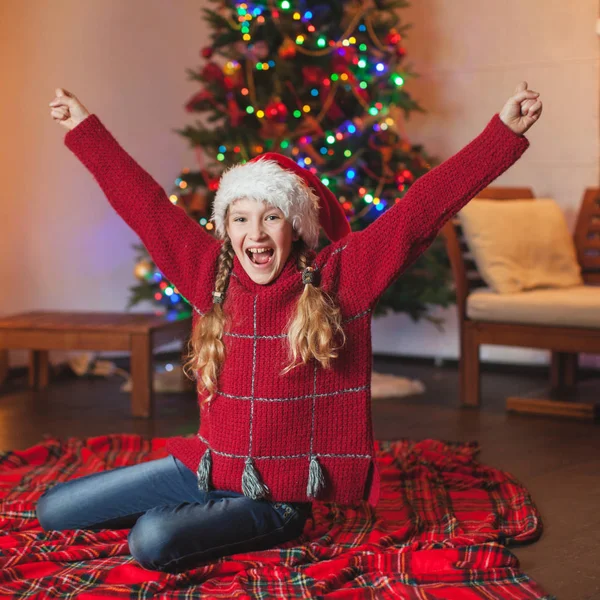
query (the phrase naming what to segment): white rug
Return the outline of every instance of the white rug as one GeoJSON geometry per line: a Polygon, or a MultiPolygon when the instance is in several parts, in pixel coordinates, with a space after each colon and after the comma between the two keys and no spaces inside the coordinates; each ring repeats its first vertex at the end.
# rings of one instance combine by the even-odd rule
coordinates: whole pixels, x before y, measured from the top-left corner
{"type": "Polygon", "coordinates": [[[392,398],[396,398],[425,393],[425,386],[420,380],[413,380],[406,378],[388,374],[384,374],[372,372],[371,393],[373,399],[392,398]]]}
{"type": "MultiPolygon", "coordinates": [[[[96,354],[89,352],[75,353],[69,358],[68,364],[72,371],[80,376],[94,375],[108,377],[117,374],[125,379],[120,388],[122,392],[130,393],[132,388],[131,375],[126,371],[117,367],[114,363],[108,360],[97,360],[96,354]]],[[[372,371],[371,394],[373,399],[390,398],[398,398],[425,393],[425,386],[421,381],[372,371]]],[[[156,393],[171,393],[188,392],[195,387],[183,374],[178,362],[159,364],[155,362],[153,388],[156,393]]]]}
{"type": "MultiPolygon", "coordinates": [[[[156,370],[154,373],[153,388],[156,393],[169,393],[188,392],[193,388],[193,384],[186,379],[181,370],[181,368],[174,365],[174,369],[170,371],[162,370],[156,370]]],[[[132,381],[130,376],[119,388],[123,392],[131,392],[132,386],[132,381]]]]}

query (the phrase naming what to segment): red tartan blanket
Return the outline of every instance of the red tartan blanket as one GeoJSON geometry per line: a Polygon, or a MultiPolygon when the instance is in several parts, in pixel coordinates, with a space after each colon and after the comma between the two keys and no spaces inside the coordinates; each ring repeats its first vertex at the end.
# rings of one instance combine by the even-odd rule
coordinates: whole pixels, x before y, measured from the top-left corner
{"type": "Polygon", "coordinates": [[[478,445],[430,440],[377,442],[377,454],[382,476],[382,496],[376,511],[366,503],[356,508],[316,502],[301,538],[270,550],[233,555],[177,575],[142,569],[128,553],[127,530],[43,532],[35,517],[35,504],[41,493],[55,482],[165,456],[165,439],[146,440],[136,435],[112,435],[86,439],[70,438],[66,441],[46,437],[43,442],[24,451],[5,452],[0,455],[0,598],[164,598],[320,598],[343,599],[384,598],[421,599],[552,599],[519,568],[518,560],[505,546],[538,540],[542,530],[541,518],[527,490],[509,474],[477,463],[478,445]]]}

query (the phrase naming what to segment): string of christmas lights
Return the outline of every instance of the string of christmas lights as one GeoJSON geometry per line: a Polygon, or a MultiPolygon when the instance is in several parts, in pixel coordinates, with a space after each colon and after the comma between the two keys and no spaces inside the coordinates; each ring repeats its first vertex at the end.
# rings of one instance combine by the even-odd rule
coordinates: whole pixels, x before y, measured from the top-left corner
{"type": "MultiPolygon", "coordinates": [[[[242,163],[267,150],[279,151],[292,157],[299,165],[312,171],[336,194],[351,223],[360,223],[373,210],[381,212],[394,202],[399,202],[414,177],[409,169],[388,166],[399,158],[425,172],[430,166],[395,132],[393,89],[402,92],[408,73],[400,64],[405,54],[400,33],[393,28],[378,34],[380,9],[368,1],[340,3],[344,13],[341,22],[323,18],[323,4],[318,10],[299,8],[289,0],[268,0],[261,2],[222,2],[217,12],[204,11],[212,15],[216,30],[213,40],[225,40],[202,49],[201,55],[208,61],[197,76],[207,87],[188,102],[188,110],[211,110],[216,117],[223,120],[221,140],[208,146],[194,143],[199,170],[193,174],[186,168],[175,181],[176,190],[169,198],[184,210],[200,213],[196,221],[210,233],[214,228],[206,216],[212,197],[218,186],[218,170],[207,166],[203,153],[213,149],[216,165],[242,163]],[[220,65],[212,59],[216,51],[227,59],[220,65]],[[273,28],[280,33],[280,41],[274,44],[273,28]],[[293,69],[301,73],[301,81],[291,76],[293,69]]],[[[151,261],[142,257],[136,266],[136,277],[154,289],[154,300],[178,311],[185,303],[178,291],[166,282],[151,261]]]]}

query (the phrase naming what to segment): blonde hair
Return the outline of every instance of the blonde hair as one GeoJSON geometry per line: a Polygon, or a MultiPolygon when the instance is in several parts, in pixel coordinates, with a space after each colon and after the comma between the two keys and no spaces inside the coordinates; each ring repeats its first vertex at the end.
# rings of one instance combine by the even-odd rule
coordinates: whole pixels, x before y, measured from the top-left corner
{"type": "MultiPolygon", "coordinates": [[[[341,325],[341,312],[328,294],[311,283],[307,283],[297,302],[296,309],[287,324],[284,340],[288,340],[288,357],[291,363],[281,371],[280,375],[286,374],[297,367],[308,363],[311,358],[315,358],[325,369],[331,369],[331,359],[337,358],[337,352],[345,343],[346,337],[341,325]],[[343,342],[338,346],[334,346],[334,341],[339,332],[343,342]],[[296,363],[300,356],[301,362],[296,363]]],[[[222,340],[223,334],[228,318],[223,309],[223,303],[214,303],[211,309],[198,319],[188,343],[188,351],[183,367],[186,377],[197,381],[197,389],[199,393],[209,390],[209,395],[201,403],[210,402],[215,394],[218,376],[226,356],[225,346],[222,340]]],[[[218,259],[218,267],[215,284],[215,290],[224,299],[233,266],[234,251],[229,237],[226,233],[218,259]]],[[[296,257],[299,277],[306,267],[310,266],[306,243],[300,239],[293,243],[292,251],[296,257]]]]}

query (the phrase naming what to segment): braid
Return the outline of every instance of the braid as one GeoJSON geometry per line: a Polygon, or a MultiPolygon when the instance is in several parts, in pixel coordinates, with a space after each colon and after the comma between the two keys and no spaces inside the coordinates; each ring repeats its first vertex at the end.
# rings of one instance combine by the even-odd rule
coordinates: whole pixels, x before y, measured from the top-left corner
{"type": "MultiPolygon", "coordinates": [[[[317,285],[312,284],[312,276],[305,285],[294,312],[289,321],[286,329],[290,363],[279,375],[284,375],[295,367],[314,359],[325,368],[331,368],[331,360],[338,356],[337,352],[345,343],[345,334],[341,326],[341,312],[331,297],[317,285]],[[337,336],[341,336],[341,344],[336,346],[337,336]]],[[[199,392],[208,391],[208,396],[201,403],[210,403],[216,391],[217,380],[225,357],[225,346],[222,340],[226,322],[228,318],[223,309],[223,303],[233,268],[235,254],[229,236],[225,235],[218,259],[217,273],[215,279],[214,302],[211,309],[198,321],[193,331],[189,346],[189,359],[184,366],[184,371],[190,379],[196,379],[199,392]]],[[[301,238],[294,243],[294,251],[298,270],[303,274],[305,269],[312,266],[307,244],[301,238]]]]}
{"type": "Polygon", "coordinates": [[[225,347],[222,339],[227,317],[223,310],[223,303],[233,267],[235,253],[232,247],[230,238],[226,234],[217,261],[218,265],[213,296],[215,300],[211,308],[203,317],[198,320],[188,344],[188,359],[183,368],[184,372],[188,378],[197,380],[197,392],[209,391],[209,395],[201,403],[210,402],[215,393],[218,375],[225,358],[225,347]]]}
{"type": "Polygon", "coordinates": [[[295,250],[297,257],[297,269],[303,273],[304,289],[298,300],[295,311],[290,318],[286,328],[289,364],[281,371],[280,375],[284,375],[301,364],[307,364],[309,360],[314,359],[318,361],[324,369],[331,368],[331,359],[337,358],[337,352],[345,343],[346,337],[341,325],[341,311],[332,298],[314,282],[312,276],[304,278],[304,270],[312,266],[308,252],[308,246],[301,238],[297,243],[295,250]],[[341,337],[341,345],[335,345],[337,335],[341,337]]]}
{"type": "Polygon", "coordinates": [[[218,258],[218,266],[215,284],[215,292],[220,294],[223,301],[227,289],[233,268],[235,252],[232,247],[231,241],[228,235],[226,233],[218,258]]]}
{"type": "Polygon", "coordinates": [[[297,243],[296,254],[297,252],[297,267],[299,271],[304,271],[305,267],[310,266],[307,250],[308,247],[302,238],[300,238],[297,243]]]}

